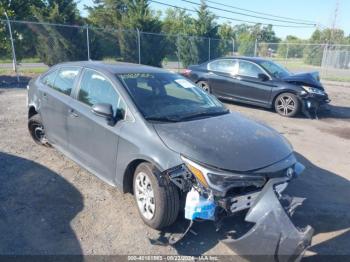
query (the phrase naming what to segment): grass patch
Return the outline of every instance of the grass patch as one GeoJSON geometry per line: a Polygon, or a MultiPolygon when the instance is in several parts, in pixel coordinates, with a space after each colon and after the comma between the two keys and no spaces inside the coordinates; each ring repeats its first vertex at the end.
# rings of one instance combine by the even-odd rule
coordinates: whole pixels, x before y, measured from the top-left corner
{"type": "Polygon", "coordinates": [[[350,82],[350,76],[346,77],[347,76],[342,77],[332,76],[324,76],[326,77],[321,77],[321,80],[325,80],[339,82],[350,82]]]}
{"type": "MultiPolygon", "coordinates": [[[[47,71],[48,68],[46,67],[35,67],[31,68],[20,68],[19,67],[18,72],[20,75],[24,75],[28,74],[31,75],[36,74],[40,74],[46,71],[47,71]]],[[[0,75],[15,75],[15,74],[14,70],[6,68],[0,68],[0,75]]]]}
{"type": "MultiPolygon", "coordinates": [[[[40,58],[24,58],[20,60],[17,60],[17,63],[38,63],[42,62],[40,60],[40,58]]],[[[3,63],[12,63],[12,59],[0,59],[0,64],[3,63]]]]}

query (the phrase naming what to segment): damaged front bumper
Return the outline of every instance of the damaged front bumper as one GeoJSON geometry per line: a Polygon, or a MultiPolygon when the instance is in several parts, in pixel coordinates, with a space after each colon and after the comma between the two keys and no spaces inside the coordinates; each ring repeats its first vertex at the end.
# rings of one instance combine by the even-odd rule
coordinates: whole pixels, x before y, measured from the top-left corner
{"type": "Polygon", "coordinates": [[[317,113],[320,107],[327,104],[331,101],[326,93],[323,95],[309,94],[299,95],[299,98],[302,103],[302,112],[307,116],[311,118],[316,117],[317,119],[317,113]]]}
{"type": "Polygon", "coordinates": [[[237,239],[230,238],[222,240],[226,245],[236,253],[242,256],[247,256],[251,260],[263,257],[265,262],[266,260],[275,261],[294,261],[300,259],[311,242],[313,231],[312,227],[308,226],[303,229],[298,229],[292,222],[288,213],[293,212],[295,206],[299,205],[302,201],[290,201],[291,207],[286,211],[280,202],[278,194],[275,189],[276,185],[286,182],[284,178],[275,178],[269,180],[257,197],[245,217],[245,221],[256,224],[245,234],[237,239]]]}

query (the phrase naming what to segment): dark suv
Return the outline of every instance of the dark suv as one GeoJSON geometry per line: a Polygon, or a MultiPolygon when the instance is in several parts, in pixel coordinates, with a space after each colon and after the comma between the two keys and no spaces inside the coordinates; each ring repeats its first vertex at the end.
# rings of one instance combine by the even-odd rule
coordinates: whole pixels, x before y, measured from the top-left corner
{"type": "Polygon", "coordinates": [[[182,76],[157,68],[124,63],[110,64],[95,62],[76,62],[56,65],[47,72],[30,82],[28,93],[28,125],[30,133],[36,142],[43,145],[51,145],[112,186],[118,187],[124,192],[133,192],[142,219],[148,225],[154,228],[161,228],[171,224],[177,219],[181,205],[181,198],[186,198],[186,218],[194,219],[203,218],[209,206],[211,213],[206,218],[216,221],[221,217],[249,209],[249,222],[255,222],[260,231],[272,223],[274,228],[266,232],[262,231],[258,235],[249,233],[241,239],[250,243],[259,242],[254,246],[254,250],[265,250],[258,237],[265,237],[274,246],[278,244],[283,252],[300,254],[310,241],[312,233],[310,227],[301,232],[293,226],[280,203],[281,194],[290,180],[298,176],[304,168],[295,158],[292,148],[285,138],[269,127],[250,120],[237,113],[230,112],[216,99],[182,76]],[[267,219],[269,214],[274,216],[274,220],[267,219]]]}

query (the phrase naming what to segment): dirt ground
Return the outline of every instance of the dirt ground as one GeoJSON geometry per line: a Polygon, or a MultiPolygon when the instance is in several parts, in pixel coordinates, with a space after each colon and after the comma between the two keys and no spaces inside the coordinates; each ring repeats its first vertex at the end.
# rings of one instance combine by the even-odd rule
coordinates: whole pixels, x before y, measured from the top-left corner
{"type": "MultiPolygon", "coordinates": [[[[46,148],[34,144],[27,131],[26,89],[0,89],[0,254],[83,254],[90,255],[129,254],[170,255],[174,254],[189,255],[211,254],[222,255],[230,255],[234,253],[218,240],[221,236],[210,222],[198,223],[194,225],[194,230],[198,234],[189,234],[184,241],[174,247],[151,245],[148,238],[157,238],[161,233],[144,225],[138,215],[132,194],[125,195],[96,178],[54,149],[46,148]]],[[[316,232],[305,260],[318,261],[320,255],[350,255],[350,87],[338,86],[326,86],[332,101],[328,110],[322,112],[319,120],[311,120],[301,117],[292,119],[284,118],[269,110],[228,103],[230,109],[272,126],[287,138],[292,144],[299,160],[306,166],[306,170],[299,179],[291,183],[288,189],[289,194],[307,198],[303,206],[297,210],[295,219],[300,223],[312,225],[316,232]]],[[[176,232],[182,228],[184,221],[180,219],[178,225],[166,230],[176,232]]]]}

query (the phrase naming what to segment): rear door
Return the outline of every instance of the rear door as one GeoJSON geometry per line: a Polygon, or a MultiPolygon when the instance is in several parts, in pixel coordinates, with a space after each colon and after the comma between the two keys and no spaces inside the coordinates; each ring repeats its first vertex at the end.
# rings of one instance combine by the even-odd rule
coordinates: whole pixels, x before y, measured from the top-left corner
{"type": "Polygon", "coordinates": [[[217,96],[224,97],[230,97],[235,96],[235,92],[236,80],[233,76],[237,73],[238,69],[238,63],[236,59],[220,59],[212,61],[208,64],[209,78],[209,83],[212,93],[217,96]]]}
{"type": "Polygon", "coordinates": [[[71,92],[77,80],[80,69],[79,67],[65,66],[59,68],[48,74],[41,79],[41,84],[39,88],[40,104],[40,112],[43,122],[45,128],[45,132],[50,142],[63,149],[67,150],[67,122],[66,122],[69,105],[72,101],[71,92]]]}
{"type": "Polygon", "coordinates": [[[120,108],[125,116],[126,107],[124,101],[120,96],[114,84],[103,74],[91,69],[84,69],[75,98],[69,106],[69,115],[67,119],[68,132],[69,150],[75,159],[108,183],[112,184],[116,174],[117,149],[120,130],[123,124],[123,120],[117,122],[115,126],[110,126],[105,118],[98,116],[91,111],[91,106],[97,103],[107,103],[112,105],[114,113],[120,108]]]}
{"type": "Polygon", "coordinates": [[[250,61],[239,59],[239,66],[237,75],[235,77],[235,82],[236,84],[235,89],[235,93],[238,98],[243,101],[261,105],[266,106],[269,104],[272,89],[274,86],[273,82],[269,80],[264,81],[259,78],[259,74],[267,74],[262,68],[255,63],[250,61]]]}

